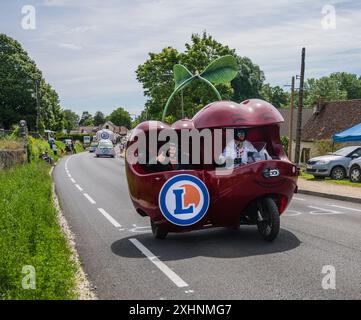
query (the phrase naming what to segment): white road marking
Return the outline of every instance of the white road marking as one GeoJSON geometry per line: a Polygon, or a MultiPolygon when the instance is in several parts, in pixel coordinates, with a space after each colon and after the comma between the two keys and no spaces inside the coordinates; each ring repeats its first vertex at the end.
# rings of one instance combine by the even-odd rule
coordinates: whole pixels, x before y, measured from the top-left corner
{"type": "Polygon", "coordinates": [[[361,212],[361,210],[348,207],[341,206],[335,205],[330,205],[330,206],[338,208],[343,209],[354,211],[361,212]]]}
{"type": "Polygon", "coordinates": [[[301,201],[306,201],[306,199],[297,197],[293,197],[293,199],[301,201]]]}
{"type": "Polygon", "coordinates": [[[344,213],[337,211],[329,209],[322,208],[314,206],[307,206],[310,208],[315,209],[317,209],[309,212],[309,213],[313,215],[325,215],[340,214],[344,214],[344,213]]]}
{"type": "Polygon", "coordinates": [[[69,179],[75,184],[76,182],[73,178],[69,179]]]}
{"type": "Polygon", "coordinates": [[[78,190],[82,192],[83,190],[78,184],[74,185],[76,186],[78,190]]]}
{"type": "Polygon", "coordinates": [[[69,174],[67,174],[69,178],[73,177],[69,174]]]}
{"type": "Polygon", "coordinates": [[[105,218],[117,228],[121,228],[121,225],[109,214],[103,209],[102,208],[98,208],[98,210],[102,213],[105,218]]]}
{"type": "Polygon", "coordinates": [[[182,288],[182,287],[186,287],[189,285],[183,280],[173,271],[165,264],[161,261],[150,251],[140,242],[136,239],[132,238],[128,240],[133,243],[145,256],[163,272],[176,286],[182,288]]]}
{"type": "Polygon", "coordinates": [[[97,202],[95,201],[86,193],[83,194],[89,201],[90,202],[93,204],[94,204],[97,202]]]}
{"type": "Polygon", "coordinates": [[[147,233],[151,232],[150,228],[152,227],[149,226],[146,226],[142,227],[134,227],[128,230],[129,232],[140,233],[147,233]]]}
{"type": "Polygon", "coordinates": [[[302,212],[296,210],[288,209],[287,209],[285,213],[284,212],[283,216],[289,216],[289,217],[293,216],[297,216],[302,214],[302,212]]]}

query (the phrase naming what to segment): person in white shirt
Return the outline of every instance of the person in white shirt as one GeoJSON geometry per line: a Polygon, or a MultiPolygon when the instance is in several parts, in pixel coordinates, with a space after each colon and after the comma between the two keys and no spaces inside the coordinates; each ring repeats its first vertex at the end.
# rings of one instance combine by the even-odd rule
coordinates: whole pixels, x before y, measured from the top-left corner
{"type": "MultiPolygon", "coordinates": [[[[219,160],[223,163],[231,160],[232,165],[237,164],[247,164],[249,161],[249,153],[256,153],[260,152],[252,145],[253,144],[246,139],[246,131],[243,129],[234,129],[234,139],[228,143],[222,154],[220,156],[219,160]]],[[[265,149],[263,149],[261,157],[266,160],[270,158],[270,157],[265,149]]]]}

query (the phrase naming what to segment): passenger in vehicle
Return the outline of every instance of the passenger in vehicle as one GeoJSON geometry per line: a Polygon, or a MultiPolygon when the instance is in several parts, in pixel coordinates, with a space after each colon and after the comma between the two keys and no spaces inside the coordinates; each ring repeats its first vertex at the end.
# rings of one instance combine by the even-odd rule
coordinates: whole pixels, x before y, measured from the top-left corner
{"type": "Polygon", "coordinates": [[[160,152],[158,150],[158,156],[154,157],[151,159],[149,159],[149,153],[147,157],[147,162],[144,166],[144,169],[149,172],[160,172],[173,170],[173,166],[171,162],[168,161],[167,157],[169,157],[169,153],[172,151],[170,149],[165,155],[164,151],[160,152]]]}
{"type": "Polygon", "coordinates": [[[237,165],[251,163],[256,161],[263,160],[271,159],[267,151],[264,147],[259,151],[254,147],[252,143],[246,140],[247,132],[243,129],[234,129],[234,139],[228,143],[222,154],[220,155],[219,160],[223,163],[227,163],[230,159],[233,165],[237,165]]]}

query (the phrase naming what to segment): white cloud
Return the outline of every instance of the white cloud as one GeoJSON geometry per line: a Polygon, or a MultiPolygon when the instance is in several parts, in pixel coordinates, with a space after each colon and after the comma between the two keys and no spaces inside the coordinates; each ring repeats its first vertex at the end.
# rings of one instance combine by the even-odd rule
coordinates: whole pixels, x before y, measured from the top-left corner
{"type": "Polygon", "coordinates": [[[299,73],[301,48],[306,45],[306,77],[317,77],[336,71],[345,71],[361,73],[361,38],[359,30],[359,22],[361,18],[361,6],[352,1],[276,0],[271,1],[253,0],[230,0],[226,1],[212,0],[121,0],[34,0],[43,6],[38,12],[39,27],[36,33],[31,34],[10,30],[6,19],[0,20],[0,27],[22,43],[43,71],[47,79],[58,91],[64,105],[75,109],[103,107],[106,113],[116,104],[139,112],[143,108],[144,100],[141,86],[136,80],[135,71],[138,65],[146,60],[149,52],[158,52],[164,47],[170,45],[183,52],[185,42],[189,42],[191,33],[207,30],[218,41],[236,49],[238,54],[249,57],[264,70],[268,81],[275,85],[282,85],[288,83],[291,76],[299,73]],[[323,30],[321,26],[321,16],[322,5],[331,3],[335,5],[337,16],[337,30],[323,30]]]}
{"type": "Polygon", "coordinates": [[[61,43],[57,45],[61,48],[63,48],[71,50],[81,50],[83,49],[82,46],[77,45],[69,43],[61,43]]]}

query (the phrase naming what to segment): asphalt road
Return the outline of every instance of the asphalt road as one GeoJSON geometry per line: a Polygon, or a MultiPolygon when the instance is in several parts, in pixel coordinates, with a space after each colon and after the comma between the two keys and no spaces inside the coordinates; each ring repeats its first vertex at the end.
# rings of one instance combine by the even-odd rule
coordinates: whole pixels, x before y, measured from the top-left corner
{"type": "Polygon", "coordinates": [[[123,159],[95,158],[93,154],[83,153],[60,160],[53,173],[62,208],[76,238],[77,247],[84,268],[100,299],[361,299],[361,205],[352,203],[297,194],[281,220],[281,232],[273,244],[261,240],[255,226],[243,226],[237,230],[218,228],[179,234],[171,234],[163,241],[153,239],[149,225],[149,219],[140,217],[133,208],[128,193],[123,159]],[[326,275],[321,272],[326,265],[334,266],[336,273],[336,289],[323,289],[322,282],[326,275]]]}

